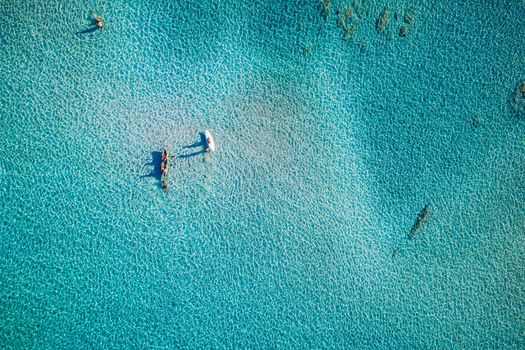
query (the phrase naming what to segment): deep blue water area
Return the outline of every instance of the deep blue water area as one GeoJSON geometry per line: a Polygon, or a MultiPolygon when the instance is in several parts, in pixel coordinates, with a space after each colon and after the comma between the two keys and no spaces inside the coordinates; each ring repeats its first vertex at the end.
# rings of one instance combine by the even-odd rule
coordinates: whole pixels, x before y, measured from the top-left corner
{"type": "Polygon", "coordinates": [[[88,1],[1,0],[0,5],[0,195],[0,347],[4,349],[35,348],[77,349],[154,348],[517,349],[525,345],[525,113],[515,108],[514,99],[525,76],[525,2],[516,0],[451,2],[447,1],[326,0],[88,1]],[[166,194],[161,185],[160,158],[164,148],[173,156],[166,194]],[[205,154],[200,135],[207,128],[213,133],[218,151],[205,154]],[[105,29],[96,29],[94,13],[105,20],[105,29]]]}

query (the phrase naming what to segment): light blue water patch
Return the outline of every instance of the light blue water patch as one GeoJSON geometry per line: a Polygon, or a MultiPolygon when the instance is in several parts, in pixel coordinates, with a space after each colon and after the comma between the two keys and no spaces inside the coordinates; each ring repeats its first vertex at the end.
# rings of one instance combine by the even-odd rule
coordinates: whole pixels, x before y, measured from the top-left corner
{"type": "Polygon", "coordinates": [[[320,1],[302,1],[112,2],[39,2],[5,1],[0,4],[0,75],[0,343],[3,348],[446,348],[523,348],[525,325],[524,229],[525,225],[525,119],[512,111],[512,99],[519,82],[525,80],[524,3],[517,1],[481,3],[354,1],[334,1],[324,20],[320,1]],[[170,191],[164,194],[160,179],[160,156],[164,147],[175,157],[167,179],[170,191]],[[347,25],[356,25],[353,40],[344,41],[340,17],[353,2],[353,13],[347,25]],[[213,154],[204,154],[199,132],[211,129],[219,150],[213,154]],[[407,237],[426,203],[430,204],[430,214],[412,241],[407,237]],[[375,29],[380,14],[389,12],[390,21],[383,34],[375,29]],[[93,12],[105,19],[105,29],[94,30],[93,12]],[[413,4],[414,23],[404,22],[413,4]],[[409,30],[407,37],[398,36],[402,26],[409,30]]]}

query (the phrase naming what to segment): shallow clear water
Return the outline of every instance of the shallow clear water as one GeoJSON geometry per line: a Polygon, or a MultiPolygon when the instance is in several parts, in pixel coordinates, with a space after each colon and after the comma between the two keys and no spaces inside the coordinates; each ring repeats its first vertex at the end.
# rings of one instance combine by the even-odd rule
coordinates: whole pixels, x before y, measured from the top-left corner
{"type": "Polygon", "coordinates": [[[0,4],[0,75],[0,344],[2,348],[454,348],[520,348],[525,346],[525,117],[513,112],[510,101],[517,84],[525,79],[525,4],[521,1],[474,3],[424,1],[415,5],[415,20],[406,39],[397,35],[409,2],[369,1],[353,41],[343,42],[335,11],[348,3],[336,0],[326,22],[317,0],[277,1],[86,1],[48,2],[3,0],[0,4]],[[177,156],[168,180],[171,192],[163,193],[158,172],[160,152],[166,146],[177,156]],[[193,147],[204,128],[214,132],[218,151],[205,156],[200,146],[193,147]],[[425,203],[432,205],[429,217],[413,241],[406,238],[425,203]],[[375,21],[388,3],[393,17],[385,35],[376,33],[375,21]],[[90,31],[92,11],[108,19],[103,31],[90,31]]]}

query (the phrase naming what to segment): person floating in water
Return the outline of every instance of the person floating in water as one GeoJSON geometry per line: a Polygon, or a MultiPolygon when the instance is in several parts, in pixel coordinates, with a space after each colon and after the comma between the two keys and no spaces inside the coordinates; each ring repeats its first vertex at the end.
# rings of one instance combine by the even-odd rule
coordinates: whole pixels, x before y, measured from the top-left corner
{"type": "Polygon", "coordinates": [[[167,191],[168,193],[168,189],[167,178],[166,178],[168,171],[168,167],[169,169],[170,165],[168,161],[169,157],[166,149],[164,149],[162,153],[161,169],[162,175],[162,186],[166,193],[167,191]]]}
{"type": "Polygon", "coordinates": [[[102,17],[101,16],[97,16],[94,12],[94,18],[97,28],[102,29],[104,26],[104,21],[102,17]]]}
{"type": "Polygon", "coordinates": [[[163,176],[167,174],[168,168],[169,167],[168,160],[168,155],[166,149],[164,149],[162,154],[161,171],[163,175],[163,176]]]}

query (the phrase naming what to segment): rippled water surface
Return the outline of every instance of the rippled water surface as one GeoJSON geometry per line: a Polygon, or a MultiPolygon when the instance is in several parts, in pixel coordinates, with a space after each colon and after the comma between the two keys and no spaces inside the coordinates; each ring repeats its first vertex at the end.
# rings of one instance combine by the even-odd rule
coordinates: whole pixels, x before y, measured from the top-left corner
{"type": "Polygon", "coordinates": [[[480,348],[514,349],[525,347],[525,116],[513,107],[514,90],[525,77],[525,2],[514,0],[476,2],[424,1],[331,1],[331,11],[316,0],[102,1],[41,1],[1,0],[0,5],[0,217],[0,348],[15,348],[276,348],[407,349],[480,348]],[[160,158],[163,147],[174,157],[165,194],[160,181],[160,158]],[[199,134],[207,128],[214,134],[218,152],[205,155],[199,134]],[[94,30],[93,12],[105,19],[105,29],[94,30]],[[352,16],[344,10],[353,4],[352,16]]]}

